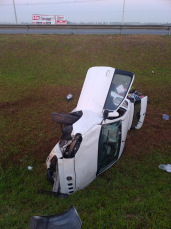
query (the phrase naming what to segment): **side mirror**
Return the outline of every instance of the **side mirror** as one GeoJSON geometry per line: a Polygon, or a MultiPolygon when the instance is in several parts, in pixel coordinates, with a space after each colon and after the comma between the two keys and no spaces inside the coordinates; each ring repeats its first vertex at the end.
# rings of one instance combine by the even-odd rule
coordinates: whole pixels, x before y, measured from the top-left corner
{"type": "Polygon", "coordinates": [[[114,118],[119,117],[119,113],[116,111],[104,110],[103,115],[104,120],[109,119],[107,118],[111,119],[114,118]]]}
{"type": "Polygon", "coordinates": [[[106,118],[114,118],[119,117],[119,113],[116,111],[112,111],[114,112],[110,112],[108,113],[108,117],[106,118]]]}

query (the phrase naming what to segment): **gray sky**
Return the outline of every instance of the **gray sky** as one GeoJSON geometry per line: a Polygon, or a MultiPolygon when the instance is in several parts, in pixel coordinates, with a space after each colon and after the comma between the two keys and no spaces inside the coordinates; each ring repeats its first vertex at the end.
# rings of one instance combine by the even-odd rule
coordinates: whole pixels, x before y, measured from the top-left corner
{"type": "MultiPolygon", "coordinates": [[[[18,23],[25,22],[32,23],[32,14],[60,15],[64,15],[66,20],[77,23],[84,22],[122,22],[123,4],[124,0],[62,0],[14,0],[16,8],[18,23]]],[[[171,0],[125,0],[125,6],[124,22],[137,22],[146,23],[150,22],[163,23],[171,23],[171,0]]],[[[13,0],[0,0],[0,23],[4,22],[11,23],[15,23],[15,17],[14,13],[13,0]]]]}

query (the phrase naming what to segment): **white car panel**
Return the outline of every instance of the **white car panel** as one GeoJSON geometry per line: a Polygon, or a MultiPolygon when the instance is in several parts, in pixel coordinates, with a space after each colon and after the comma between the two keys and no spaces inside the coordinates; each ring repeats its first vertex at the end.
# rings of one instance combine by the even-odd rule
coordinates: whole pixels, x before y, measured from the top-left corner
{"type": "Polygon", "coordinates": [[[50,166],[50,163],[51,159],[55,156],[58,158],[63,158],[63,156],[59,146],[59,143],[57,143],[54,148],[53,148],[46,161],[46,165],[49,170],[50,166]]]}
{"type": "Polygon", "coordinates": [[[139,129],[142,127],[142,126],[145,118],[147,106],[148,97],[146,96],[142,98],[141,101],[140,117],[139,121],[136,127],[134,128],[139,129]]]}
{"type": "Polygon", "coordinates": [[[74,170],[75,164],[75,158],[70,158],[69,160],[64,158],[62,159],[58,159],[58,170],[60,182],[60,192],[66,194],[72,194],[75,190],[75,168],[74,170]],[[67,180],[67,177],[71,177],[72,178],[71,180],[67,180]]]}
{"type": "Polygon", "coordinates": [[[82,189],[90,183],[96,178],[97,167],[98,149],[98,141],[101,129],[101,125],[95,125],[88,133],[83,136],[83,140],[77,153],[75,156],[75,163],[76,183],[76,188],[77,190],[82,189]]]}
{"type": "Polygon", "coordinates": [[[110,67],[93,67],[88,70],[84,84],[81,93],[76,109],[77,111],[82,110],[90,110],[99,115],[102,116],[102,112],[107,95],[114,73],[115,69],[110,67]]]}
{"type": "Polygon", "coordinates": [[[125,145],[127,133],[128,131],[129,117],[130,107],[122,118],[121,117],[122,123],[122,135],[121,144],[119,156],[120,157],[123,151],[125,145]]]}
{"type": "Polygon", "coordinates": [[[102,116],[97,115],[97,114],[89,110],[82,110],[83,114],[81,118],[76,122],[73,125],[73,130],[72,135],[74,135],[78,133],[82,134],[83,135],[88,131],[94,126],[101,123],[102,120],[102,116]]]}
{"type": "Polygon", "coordinates": [[[130,112],[129,116],[128,129],[129,131],[131,128],[132,123],[134,112],[134,103],[133,103],[129,101],[130,112]]]}

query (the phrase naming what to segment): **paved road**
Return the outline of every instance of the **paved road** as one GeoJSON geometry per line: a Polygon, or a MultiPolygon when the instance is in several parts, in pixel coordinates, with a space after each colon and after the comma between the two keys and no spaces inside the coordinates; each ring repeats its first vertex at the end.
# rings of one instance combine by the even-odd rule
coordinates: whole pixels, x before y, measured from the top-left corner
{"type": "MultiPolygon", "coordinates": [[[[28,34],[120,34],[120,30],[98,29],[94,30],[89,29],[85,30],[87,29],[73,30],[30,30],[32,29],[28,30],[28,34]]],[[[140,30],[126,29],[122,31],[122,34],[149,34],[164,35],[168,35],[168,30],[140,30]]],[[[27,31],[25,30],[11,30],[1,29],[0,32],[0,34],[20,34],[27,33],[27,31]]]]}

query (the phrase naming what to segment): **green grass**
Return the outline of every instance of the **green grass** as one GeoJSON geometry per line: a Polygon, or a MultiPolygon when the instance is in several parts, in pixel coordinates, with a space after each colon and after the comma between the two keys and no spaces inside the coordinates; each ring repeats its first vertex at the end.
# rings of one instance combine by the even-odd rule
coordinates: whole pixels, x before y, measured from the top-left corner
{"type": "Polygon", "coordinates": [[[26,35],[0,35],[0,149],[0,228],[5,229],[29,228],[30,217],[34,215],[48,215],[60,213],[68,209],[73,202],[82,221],[82,228],[95,228],[99,229],[118,228],[171,228],[171,197],[170,192],[171,174],[159,169],[157,165],[171,163],[171,142],[170,138],[171,128],[170,120],[166,121],[162,120],[162,114],[166,112],[171,118],[171,98],[170,94],[171,82],[171,37],[167,36],[147,35],[85,35],[26,35]],[[149,96],[149,100],[145,122],[142,129],[129,132],[124,153],[118,162],[108,170],[99,176],[96,180],[83,190],[77,192],[65,199],[61,199],[37,193],[38,189],[52,191],[52,185],[46,181],[46,173],[45,160],[51,150],[60,138],[60,128],[50,119],[53,111],[69,112],[76,106],[87,71],[91,66],[109,66],[134,72],[136,77],[133,86],[138,90],[149,96]],[[64,97],[71,92],[75,98],[68,103],[64,97]],[[33,166],[33,170],[29,171],[27,166],[33,166]]]}

